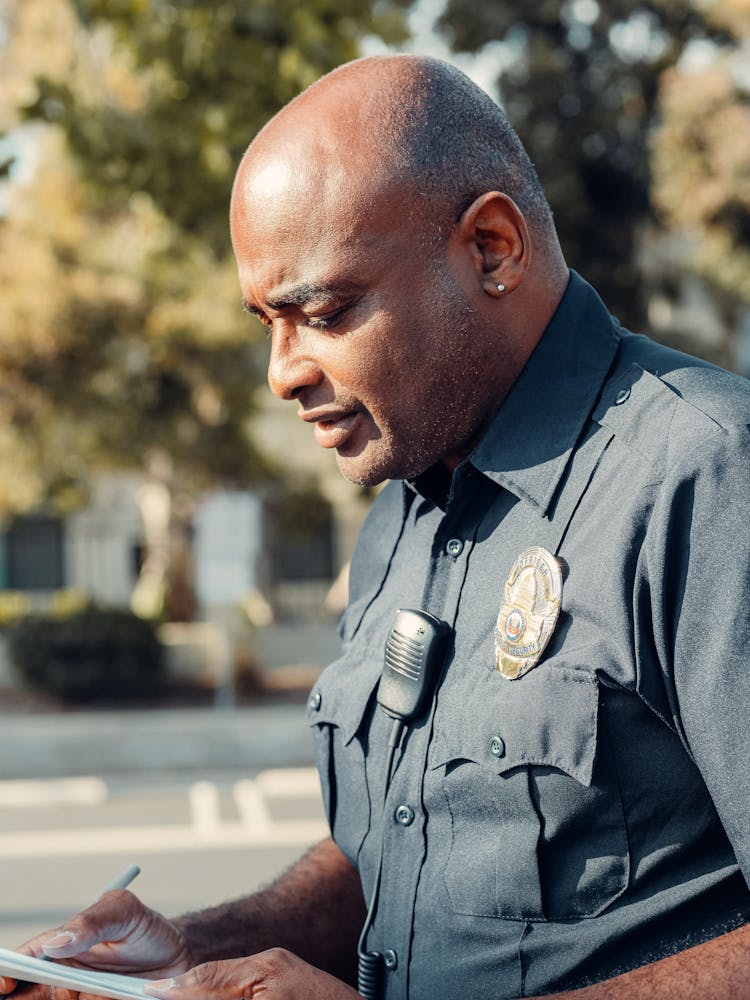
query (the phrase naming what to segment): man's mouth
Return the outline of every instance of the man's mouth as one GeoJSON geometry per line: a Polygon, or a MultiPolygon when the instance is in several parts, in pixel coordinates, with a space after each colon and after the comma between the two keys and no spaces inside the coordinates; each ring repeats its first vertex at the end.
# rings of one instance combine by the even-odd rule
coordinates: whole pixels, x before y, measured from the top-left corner
{"type": "Polygon", "coordinates": [[[359,415],[359,411],[330,411],[317,413],[313,412],[305,414],[300,414],[305,421],[314,423],[314,435],[317,445],[327,449],[342,447],[352,434],[359,415]]]}

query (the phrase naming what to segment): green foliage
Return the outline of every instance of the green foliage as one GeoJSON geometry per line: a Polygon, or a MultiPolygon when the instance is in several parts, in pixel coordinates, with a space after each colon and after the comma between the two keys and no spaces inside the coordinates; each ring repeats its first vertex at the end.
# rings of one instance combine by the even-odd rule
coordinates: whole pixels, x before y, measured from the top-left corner
{"type": "Polygon", "coordinates": [[[16,623],[32,612],[32,602],[30,597],[27,593],[13,590],[0,590],[0,629],[16,623]]]}
{"type": "Polygon", "coordinates": [[[8,641],[11,660],[21,680],[30,687],[40,690],[70,704],[114,703],[145,700],[157,694],[163,686],[165,675],[163,651],[153,625],[128,612],[91,607],[65,618],[27,616],[8,630],[8,641]]]}
{"type": "MultiPolygon", "coordinates": [[[[0,589],[0,630],[15,624],[33,612],[33,601],[29,592],[6,589],[0,589]]],[[[53,592],[50,596],[50,616],[59,619],[67,617],[88,607],[90,602],[88,597],[83,591],[73,588],[63,588],[53,592]]]]}
{"type": "Polygon", "coordinates": [[[644,286],[639,273],[638,253],[643,227],[653,222],[648,139],[656,120],[661,73],[676,62],[691,40],[710,39],[720,44],[734,44],[731,20],[711,21],[722,5],[696,4],[688,0],[548,0],[532,4],[511,0],[501,4],[477,4],[470,0],[449,0],[440,25],[455,50],[474,52],[490,41],[503,41],[509,61],[498,77],[504,106],[531,154],[552,204],[564,249],[571,264],[592,280],[614,312],[628,325],[639,327],[645,319],[644,286]]]}
{"type": "Polygon", "coordinates": [[[50,497],[63,510],[82,502],[91,473],[100,468],[168,469],[165,479],[176,496],[213,485],[244,486],[267,477],[269,466],[252,437],[253,394],[264,378],[266,351],[259,324],[243,314],[228,232],[228,203],[233,172],[248,141],[280,105],[321,74],[357,54],[358,39],[372,32],[396,42],[405,35],[403,0],[311,0],[303,6],[291,0],[116,0],[26,0],[14,10],[0,73],[0,129],[11,130],[23,116],[36,123],[37,168],[30,183],[11,186],[8,212],[0,224],[0,271],[4,312],[0,341],[0,515],[24,511],[50,497]]]}
{"type": "Polygon", "coordinates": [[[653,138],[654,200],[666,223],[681,237],[686,265],[708,283],[732,322],[736,310],[750,307],[750,86],[742,81],[742,59],[747,66],[747,53],[717,57],[710,65],[692,71],[674,70],[664,75],[660,94],[661,126],[653,138]]]}
{"type": "Polygon", "coordinates": [[[58,135],[51,134],[38,144],[42,159],[32,184],[13,200],[0,235],[0,280],[7,288],[4,300],[6,322],[0,332],[0,371],[5,392],[0,396],[0,511],[22,511],[50,496],[65,510],[85,496],[91,470],[103,467],[147,468],[155,450],[168,455],[177,486],[191,490],[212,482],[247,482],[264,476],[264,465],[248,434],[253,392],[263,371],[255,328],[241,313],[233,264],[176,231],[144,196],[124,212],[94,212],[58,135]]]}
{"type": "Polygon", "coordinates": [[[65,79],[40,79],[36,96],[26,109],[27,115],[61,125],[87,182],[109,201],[114,196],[124,205],[135,190],[147,192],[160,211],[182,231],[197,235],[219,253],[228,250],[227,207],[233,173],[248,142],[272,114],[323,73],[358,55],[358,39],[364,34],[378,34],[393,42],[405,38],[405,25],[398,3],[380,5],[368,0],[234,0],[154,0],[147,4],[134,0],[74,0],[77,14],[92,36],[111,41],[111,57],[129,72],[136,86],[125,87],[113,77],[108,93],[86,91],[65,79]]]}

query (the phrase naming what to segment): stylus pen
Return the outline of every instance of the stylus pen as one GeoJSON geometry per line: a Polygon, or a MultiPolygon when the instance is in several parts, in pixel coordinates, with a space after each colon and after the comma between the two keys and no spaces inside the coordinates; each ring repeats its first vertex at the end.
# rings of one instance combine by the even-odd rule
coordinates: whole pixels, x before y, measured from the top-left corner
{"type": "Polygon", "coordinates": [[[96,899],[100,899],[105,893],[118,889],[125,889],[137,877],[141,870],[137,864],[132,864],[128,866],[102,889],[96,899]]]}

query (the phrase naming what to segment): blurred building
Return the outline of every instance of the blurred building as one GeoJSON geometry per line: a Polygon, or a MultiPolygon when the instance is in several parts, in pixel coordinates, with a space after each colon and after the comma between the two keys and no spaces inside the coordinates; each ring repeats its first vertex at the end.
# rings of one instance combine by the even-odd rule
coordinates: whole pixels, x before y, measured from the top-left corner
{"type": "MultiPolygon", "coordinates": [[[[330,588],[344,573],[368,505],[368,496],[341,478],[332,455],[324,453],[313,443],[310,429],[266,391],[261,397],[263,408],[257,420],[257,433],[288,474],[288,480],[254,490],[213,490],[192,498],[191,537],[191,569],[200,618],[215,608],[250,600],[268,608],[276,621],[310,621],[339,611],[345,602],[346,587],[330,588]]],[[[25,594],[33,607],[45,608],[56,591],[74,589],[105,605],[128,606],[146,554],[143,516],[143,478],[136,472],[98,473],[94,478],[88,506],[64,517],[42,510],[14,518],[0,534],[0,590],[25,594]]]]}

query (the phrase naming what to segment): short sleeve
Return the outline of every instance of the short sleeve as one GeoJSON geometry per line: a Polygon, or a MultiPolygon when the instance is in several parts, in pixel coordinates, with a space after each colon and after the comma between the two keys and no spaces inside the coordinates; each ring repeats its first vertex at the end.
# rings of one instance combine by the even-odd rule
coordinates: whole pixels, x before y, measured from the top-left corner
{"type": "Polygon", "coordinates": [[[671,428],[673,458],[657,500],[645,542],[655,640],[675,710],[675,723],[703,777],[746,880],[750,885],[750,767],[748,763],[748,738],[750,734],[750,434],[747,426],[728,428],[715,425],[697,437],[687,435],[680,441],[680,426],[671,428]]]}

